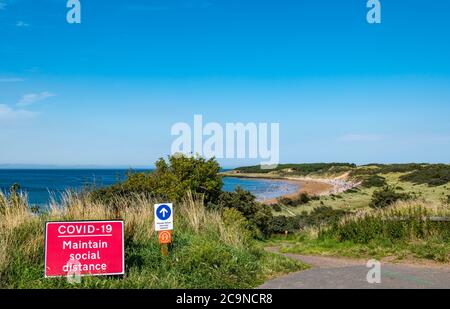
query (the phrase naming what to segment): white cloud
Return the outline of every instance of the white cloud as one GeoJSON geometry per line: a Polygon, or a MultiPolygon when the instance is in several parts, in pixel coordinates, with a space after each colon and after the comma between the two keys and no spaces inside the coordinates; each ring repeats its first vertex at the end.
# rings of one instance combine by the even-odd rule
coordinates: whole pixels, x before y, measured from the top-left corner
{"type": "Polygon", "coordinates": [[[3,83],[12,82],[21,82],[25,80],[21,78],[16,78],[4,77],[0,77],[0,82],[5,82],[3,83]]]}
{"type": "Polygon", "coordinates": [[[34,103],[40,101],[42,101],[50,97],[52,97],[56,95],[47,91],[45,91],[40,93],[27,94],[22,97],[17,104],[19,106],[26,106],[34,103]]]}
{"type": "Polygon", "coordinates": [[[14,109],[4,104],[0,104],[0,121],[17,120],[21,120],[33,118],[38,115],[38,113],[24,110],[22,109],[14,109]]]}
{"type": "Polygon", "coordinates": [[[17,21],[16,24],[17,27],[26,27],[30,26],[29,24],[23,21],[17,21]]]}
{"type": "Polygon", "coordinates": [[[347,134],[340,137],[339,138],[340,141],[349,142],[374,142],[379,141],[383,139],[383,136],[378,134],[347,134]]]}

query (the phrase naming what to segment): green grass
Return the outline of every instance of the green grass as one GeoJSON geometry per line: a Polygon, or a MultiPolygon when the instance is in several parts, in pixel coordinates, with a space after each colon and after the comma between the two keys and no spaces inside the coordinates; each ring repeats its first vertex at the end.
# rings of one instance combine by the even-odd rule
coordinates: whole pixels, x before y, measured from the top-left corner
{"type": "Polygon", "coordinates": [[[285,236],[280,235],[272,237],[270,245],[282,246],[281,251],[285,252],[316,255],[343,256],[361,258],[392,258],[400,260],[405,259],[425,259],[443,263],[450,263],[450,221],[432,221],[428,219],[437,217],[450,218],[450,208],[448,204],[431,204],[424,200],[411,200],[409,201],[401,201],[385,209],[371,210],[364,210],[348,216],[330,225],[312,229],[285,236]]]}
{"type": "Polygon", "coordinates": [[[450,165],[442,164],[438,164],[432,165],[425,166],[412,172],[402,176],[401,179],[405,181],[409,181],[418,184],[426,184],[430,186],[438,186],[446,184],[450,181],[450,165]]]}
{"type": "MultiPolygon", "coordinates": [[[[317,207],[324,205],[337,209],[342,209],[350,211],[355,211],[368,208],[373,192],[379,188],[375,187],[367,188],[360,187],[356,192],[352,191],[339,194],[340,198],[335,196],[321,196],[319,200],[312,200],[306,204],[299,207],[295,207],[283,206],[281,212],[274,212],[274,215],[279,215],[292,216],[297,215],[304,211],[310,211],[317,207]]],[[[450,186],[449,184],[438,186],[429,186],[426,184],[416,184],[409,182],[399,180],[405,173],[390,173],[388,174],[383,174],[387,184],[394,187],[400,192],[411,193],[419,197],[432,204],[439,204],[450,195],[450,186]]]]}
{"type": "MultiPolygon", "coordinates": [[[[428,216],[439,216],[450,217],[450,188],[448,175],[449,165],[407,164],[393,164],[387,165],[371,164],[359,167],[343,166],[333,168],[317,165],[303,166],[303,174],[311,177],[332,178],[341,175],[345,172],[352,181],[361,181],[362,185],[337,195],[322,196],[318,199],[312,199],[305,203],[295,204],[289,203],[279,204],[273,212],[273,216],[285,216],[295,221],[300,217],[313,214],[315,210],[326,207],[350,213],[340,223],[308,225],[300,225],[301,229],[294,234],[273,236],[266,245],[282,246],[282,252],[371,258],[426,259],[446,263],[450,262],[450,222],[435,222],[423,220],[428,216]],[[398,194],[414,197],[412,201],[403,203],[401,207],[391,206],[384,210],[374,210],[369,207],[375,191],[384,186],[390,186],[398,194]]],[[[295,165],[286,165],[271,173],[271,177],[297,176],[302,174],[297,170],[295,165]]],[[[240,168],[241,172],[258,172],[253,168],[244,169],[240,168]]],[[[301,169],[301,165],[296,167],[301,169]]]]}
{"type": "MultiPolygon", "coordinates": [[[[371,164],[366,166],[354,167],[341,167],[337,169],[321,169],[317,164],[314,170],[304,169],[308,176],[323,178],[335,177],[347,171],[351,180],[363,182],[359,187],[336,195],[322,196],[318,199],[313,199],[300,205],[279,204],[272,215],[289,217],[293,219],[313,213],[315,209],[326,207],[347,212],[349,215],[336,224],[305,226],[294,234],[273,236],[265,245],[282,246],[281,252],[368,258],[423,259],[446,263],[450,263],[450,222],[435,222],[423,220],[426,216],[439,216],[450,217],[450,188],[448,175],[449,165],[407,164],[393,164],[389,165],[371,164]],[[369,206],[375,191],[386,185],[394,188],[395,192],[416,198],[415,200],[403,202],[402,206],[395,205],[383,210],[372,210],[369,206]]],[[[300,173],[291,166],[285,166],[270,174],[271,177],[295,176],[300,173]]],[[[249,171],[255,172],[250,167],[249,171]]]]}
{"type": "MultiPolygon", "coordinates": [[[[55,205],[48,213],[37,215],[30,212],[27,204],[22,200],[11,200],[0,194],[0,276],[0,288],[231,288],[254,288],[273,276],[306,268],[303,264],[278,255],[267,253],[250,238],[248,232],[224,217],[230,214],[206,210],[202,203],[191,199],[177,204],[175,216],[177,220],[169,256],[165,257],[161,253],[156,235],[152,229],[153,223],[153,201],[138,195],[132,200],[117,200],[115,204],[121,206],[119,212],[115,209],[110,209],[107,205],[91,203],[88,197],[68,196],[62,205],[55,205]],[[65,278],[44,278],[44,224],[46,220],[88,220],[113,219],[119,217],[125,220],[125,254],[126,274],[122,277],[105,276],[101,277],[83,277],[80,284],[69,284],[65,278]]],[[[232,213],[233,219],[238,214],[232,213]]]]}
{"type": "Polygon", "coordinates": [[[448,263],[449,261],[450,244],[432,240],[404,242],[403,241],[393,242],[389,240],[373,240],[365,244],[356,243],[352,241],[339,241],[335,239],[311,239],[303,238],[302,240],[289,242],[280,242],[281,239],[273,240],[273,244],[282,244],[280,251],[284,253],[295,253],[309,255],[338,256],[369,259],[372,258],[381,259],[389,257],[399,261],[405,260],[418,259],[432,260],[437,262],[448,263]]]}

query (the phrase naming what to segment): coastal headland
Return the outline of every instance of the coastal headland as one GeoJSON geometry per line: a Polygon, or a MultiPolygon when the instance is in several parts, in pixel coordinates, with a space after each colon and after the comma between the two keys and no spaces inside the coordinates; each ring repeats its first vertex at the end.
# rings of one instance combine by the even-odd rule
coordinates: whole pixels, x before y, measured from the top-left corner
{"type": "MultiPolygon", "coordinates": [[[[302,177],[298,176],[283,176],[276,174],[264,173],[266,174],[256,173],[244,173],[237,170],[222,172],[221,174],[226,177],[273,180],[282,180],[297,185],[298,189],[294,192],[282,195],[280,197],[292,198],[297,196],[302,193],[306,193],[312,196],[319,196],[342,193],[360,184],[359,183],[348,180],[348,172],[338,177],[330,178],[302,177]]],[[[273,204],[277,202],[277,198],[272,198],[261,201],[266,204],[273,204]]]]}

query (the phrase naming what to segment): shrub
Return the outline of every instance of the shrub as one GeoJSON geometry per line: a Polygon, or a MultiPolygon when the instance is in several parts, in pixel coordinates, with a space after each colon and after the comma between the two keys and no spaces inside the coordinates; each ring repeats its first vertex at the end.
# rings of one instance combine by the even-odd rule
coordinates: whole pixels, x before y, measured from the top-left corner
{"type": "Polygon", "coordinates": [[[349,213],[346,211],[325,206],[321,206],[313,209],[310,213],[304,212],[302,214],[290,217],[282,216],[275,216],[271,223],[271,232],[276,234],[283,233],[287,231],[290,233],[303,229],[307,227],[315,227],[336,222],[349,213]]]}
{"type": "Polygon", "coordinates": [[[147,173],[128,173],[127,181],[105,188],[95,190],[92,195],[93,199],[102,202],[111,202],[117,197],[129,197],[138,194],[144,194],[150,197],[156,197],[176,201],[181,201],[189,191],[196,196],[202,196],[206,202],[217,199],[220,194],[223,183],[220,173],[220,167],[215,159],[211,159],[207,160],[201,157],[189,157],[180,155],[169,156],[168,162],[161,158],[155,164],[156,168],[153,172],[147,173]]]}
{"type": "Polygon", "coordinates": [[[369,176],[363,180],[361,185],[366,188],[377,187],[382,187],[386,185],[386,180],[385,178],[378,175],[372,175],[370,176],[369,176]]]}
{"type": "Polygon", "coordinates": [[[278,202],[281,204],[286,206],[297,207],[297,206],[306,204],[312,199],[307,193],[303,192],[304,193],[300,193],[297,197],[292,198],[284,197],[278,199],[278,202]]]}
{"type": "Polygon", "coordinates": [[[264,237],[269,236],[270,232],[269,226],[272,219],[272,215],[270,207],[257,202],[256,197],[249,192],[237,187],[234,192],[222,192],[219,197],[214,203],[210,202],[207,206],[208,208],[217,209],[223,209],[230,208],[235,209],[241,213],[247,219],[255,237],[264,237]]]}
{"type": "Polygon", "coordinates": [[[247,244],[250,240],[252,236],[250,223],[248,221],[238,210],[230,208],[225,208],[222,213],[222,219],[224,223],[227,228],[234,232],[228,235],[227,241],[233,244],[238,247],[241,244],[247,244]],[[234,239],[230,239],[230,235],[234,237],[239,236],[238,238],[234,239]]]}
{"type": "Polygon", "coordinates": [[[281,212],[282,208],[281,208],[280,204],[276,203],[271,205],[273,210],[277,212],[281,212]]]}
{"type": "Polygon", "coordinates": [[[386,186],[381,189],[374,192],[372,196],[372,198],[369,205],[371,208],[381,209],[389,206],[400,200],[407,200],[412,198],[411,194],[405,193],[400,193],[396,192],[394,188],[390,186],[386,186]]]}
{"type": "Polygon", "coordinates": [[[270,230],[272,234],[284,234],[286,231],[290,233],[294,232],[300,229],[300,221],[298,217],[299,216],[292,217],[280,216],[275,216],[272,220],[271,219],[270,230]]]}
{"type": "Polygon", "coordinates": [[[330,207],[326,206],[321,206],[313,209],[313,210],[306,218],[306,224],[309,226],[318,226],[335,222],[339,220],[344,216],[348,214],[348,212],[344,210],[340,209],[334,209],[330,207]]]}
{"type": "Polygon", "coordinates": [[[446,242],[450,242],[450,222],[446,221],[433,221],[429,219],[432,217],[450,217],[450,212],[444,209],[438,210],[434,207],[430,207],[422,201],[412,200],[408,201],[400,201],[388,208],[384,209],[378,209],[374,211],[363,211],[346,217],[339,222],[333,224],[328,228],[320,231],[319,238],[323,239],[328,238],[334,238],[341,242],[346,241],[351,241],[366,244],[373,240],[407,241],[418,240],[436,240],[446,242]]]}
{"type": "Polygon", "coordinates": [[[417,184],[427,184],[430,186],[438,186],[446,184],[450,182],[450,165],[444,164],[436,164],[432,165],[428,165],[400,177],[400,180],[405,181],[411,182],[417,184]]]}
{"type": "Polygon", "coordinates": [[[307,193],[301,193],[299,196],[298,200],[301,204],[305,204],[309,202],[310,200],[310,198],[307,193]]]}

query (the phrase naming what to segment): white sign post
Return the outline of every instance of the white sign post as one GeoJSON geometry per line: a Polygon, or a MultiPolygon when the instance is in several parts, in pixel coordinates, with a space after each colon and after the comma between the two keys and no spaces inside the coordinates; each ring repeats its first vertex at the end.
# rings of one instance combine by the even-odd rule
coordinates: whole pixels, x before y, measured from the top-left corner
{"type": "Polygon", "coordinates": [[[154,204],[155,231],[164,231],[173,230],[173,204],[171,203],[164,203],[160,204],[154,204]]]}

